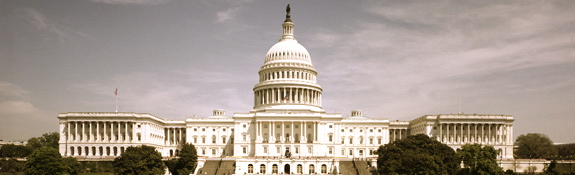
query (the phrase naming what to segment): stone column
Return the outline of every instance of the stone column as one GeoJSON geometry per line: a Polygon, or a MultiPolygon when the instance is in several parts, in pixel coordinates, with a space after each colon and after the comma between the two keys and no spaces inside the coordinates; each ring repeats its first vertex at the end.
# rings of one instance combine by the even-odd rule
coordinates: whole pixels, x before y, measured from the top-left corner
{"type": "MultiPolygon", "coordinates": [[[[66,138],[69,142],[71,139],[70,140],[71,133],[71,127],[70,129],[71,125],[71,122],[67,122],[67,127],[68,125],[67,131],[66,138]]],[[[68,149],[67,147],[66,149],[68,149]]]]}
{"type": "Polygon", "coordinates": [[[110,137],[112,142],[113,142],[117,139],[116,138],[114,131],[114,122],[110,122],[110,137]]]}

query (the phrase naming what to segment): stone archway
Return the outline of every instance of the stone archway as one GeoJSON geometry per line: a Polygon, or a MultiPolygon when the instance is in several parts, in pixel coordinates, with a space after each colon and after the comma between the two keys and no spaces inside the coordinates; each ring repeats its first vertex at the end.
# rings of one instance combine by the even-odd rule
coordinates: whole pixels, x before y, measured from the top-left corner
{"type": "Polygon", "coordinates": [[[290,167],[290,165],[289,164],[285,164],[284,167],[284,174],[291,174],[290,167]]]}

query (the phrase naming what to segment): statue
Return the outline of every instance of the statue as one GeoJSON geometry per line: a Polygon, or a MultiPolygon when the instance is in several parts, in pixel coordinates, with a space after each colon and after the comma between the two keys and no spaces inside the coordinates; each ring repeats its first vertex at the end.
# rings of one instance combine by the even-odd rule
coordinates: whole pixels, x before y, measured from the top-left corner
{"type": "Polygon", "coordinates": [[[286,8],[286,20],[283,22],[291,22],[290,15],[290,13],[291,9],[289,3],[286,8]]]}

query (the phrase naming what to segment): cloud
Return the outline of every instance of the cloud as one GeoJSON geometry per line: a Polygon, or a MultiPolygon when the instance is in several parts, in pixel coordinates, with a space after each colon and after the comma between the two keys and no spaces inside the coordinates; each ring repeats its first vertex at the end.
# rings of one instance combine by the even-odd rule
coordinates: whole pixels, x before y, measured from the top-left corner
{"type": "Polygon", "coordinates": [[[99,3],[112,4],[133,5],[131,4],[138,5],[154,5],[166,3],[170,1],[171,0],[90,0],[90,1],[99,3]]]}
{"type": "Polygon", "coordinates": [[[573,42],[570,38],[575,37],[575,12],[556,4],[544,2],[531,3],[466,3],[432,2],[427,1],[415,3],[394,2],[365,6],[365,11],[374,14],[373,19],[359,19],[355,21],[355,30],[347,33],[329,29],[319,29],[307,39],[315,53],[330,60],[314,59],[320,73],[322,84],[327,93],[338,92],[337,96],[326,96],[326,106],[337,105],[346,108],[362,107],[366,111],[378,111],[376,117],[411,119],[419,115],[434,113],[457,112],[459,99],[472,101],[486,99],[486,105],[504,93],[533,92],[537,93],[553,91],[568,87],[572,82],[568,76],[557,76],[550,70],[560,65],[574,64],[573,42]],[[517,81],[516,71],[533,76],[531,81],[517,81]],[[552,81],[543,80],[549,77],[537,76],[544,71],[557,78],[552,81]],[[369,104],[347,100],[354,98],[374,102],[369,104]],[[363,82],[370,82],[365,87],[363,82]],[[338,102],[331,105],[329,101],[338,102]],[[501,87],[509,84],[509,88],[501,87]]]}
{"type": "Polygon", "coordinates": [[[31,114],[37,112],[38,110],[34,105],[28,102],[20,101],[2,101],[4,102],[0,102],[0,114],[3,115],[7,114],[10,115],[18,115],[31,114]]]}
{"type": "Polygon", "coordinates": [[[73,27],[66,26],[61,24],[56,21],[53,21],[49,19],[43,14],[32,8],[23,8],[19,10],[21,10],[23,19],[28,22],[35,28],[43,32],[44,36],[44,40],[51,40],[55,38],[61,43],[67,43],[71,42],[73,37],[78,36],[82,38],[86,38],[94,41],[96,39],[87,33],[69,28],[73,27]]]}
{"type": "Polygon", "coordinates": [[[16,97],[23,98],[28,96],[29,92],[25,90],[21,87],[17,85],[13,84],[9,82],[0,80],[0,96],[11,97],[16,97]]]}
{"type": "Polygon", "coordinates": [[[238,13],[241,8],[242,7],[234,7],[230,8],[226,9],[228,10],[222,11],[217,12],[217,17],[216,22],[218,22],[220,23],[228,21],[234,18],[238,13]]]}

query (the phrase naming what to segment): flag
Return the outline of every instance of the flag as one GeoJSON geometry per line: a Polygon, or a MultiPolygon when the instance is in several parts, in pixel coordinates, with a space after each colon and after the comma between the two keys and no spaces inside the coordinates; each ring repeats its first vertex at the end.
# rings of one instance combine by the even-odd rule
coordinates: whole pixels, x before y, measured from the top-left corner
{"type": "Polygon", "coordinates": [[[283,100],[288,100],[290,98],[288,96],[284,96],[283,100]]]}
{"type": "Polygon", "coordinates": [[[117,97],[118,94],[118,90],[117,87],[114,93],[117,97]]]}

